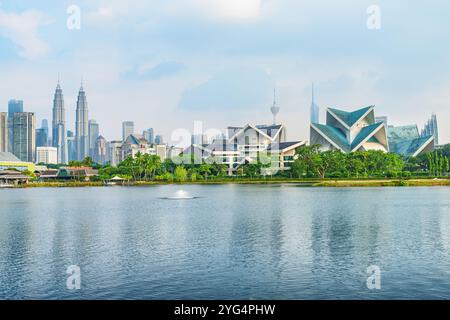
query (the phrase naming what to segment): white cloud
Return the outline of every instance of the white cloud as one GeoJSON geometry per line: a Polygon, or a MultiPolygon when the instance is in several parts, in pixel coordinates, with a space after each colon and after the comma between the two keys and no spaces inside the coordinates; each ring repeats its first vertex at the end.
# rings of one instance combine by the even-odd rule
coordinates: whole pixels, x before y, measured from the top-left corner
{"type": "Polygon", "coordinates": [[[262,0],[177,0],[179,1],[174,1],[167,5],[166,9],[168,13],[177,14],[187,14],[193,16],[201,16],[206,19],[224,21],[244,21],[258,19],[262,13],[262,0]]]}
{"type": "Polygon", "coordinates": [[[261,13],[261,0],[217,0],[213,1],[203,0],[194,0],[195,4],[200,8],[204,8],[210,13],[220,18],[226,19],[237,20],[241,20],[254,19],[259,17],[261,13]]]}
{"type": "Polygon", "coordinates": [[[25,58],[33,60],[46,55],[48,51],[48,46],[39,36],[38,32],[40,27],[50,22],[44,15],[39,12],[34,10],[26,11],[20,14],[12,13],[8,13],[0,10],[0,36],[10,40],[21,48],[20,55],[25,58]]]}

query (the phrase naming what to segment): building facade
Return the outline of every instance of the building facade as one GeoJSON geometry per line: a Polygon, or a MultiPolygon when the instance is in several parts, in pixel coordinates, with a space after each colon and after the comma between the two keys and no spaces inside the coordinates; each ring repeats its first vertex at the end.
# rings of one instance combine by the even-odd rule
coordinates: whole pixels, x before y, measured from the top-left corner
{"type": "Polygon", "coordinates": [[[6,112],[0,112],[0,152],[8,152],[9,138],[8,139],[9,134],[8,115],[6,112]]]}
{"type": "Polygon", "coordinates": [[[88,106],[85,92],[82,83],[78,93],[76,112],[75,135],[75,139],[76,159],[80,161],[86,158],[89,154],[89,134],[88,111],[88,106]]]}
{"type": "Polygon", "coordinates": [[[128,137],[129,136],[134,133],[134,122],[130,121],[124,121],[122,124],[122,141],[125,141],[128,137]]]}
{"type": "Polygon", "coordinates": [[[95,144],[94,155],[94,160],[95,162],[104,165],[108,160],[107,143],[106,139],[102,136],[100,135],[96,140],[95,144]]]}
{"type": "Polygon", "coordinates": [[[13,134],[12,129],[13,125],[12,122],[12,118],[14,113],[19,113],[23,112],[23,100],[18,100],[12,99],[8,101],[8,140],[9,138],[8,145],[8,151],[12,152],[12,142],[13,134]]]}
{"type": "Polygon", "coordinates": [[[76,160],[75,143],[75,137],[73,131],[69,130],[67,132],[67,143],[68,157],[68,161],[71,161],[76,160]]]}
{"type": "Polygon", "coordinates": [[[36,147],[36,162],[37,164],[41,163],[46,164],[58,164],[57,153],[57,148],[53,147],[36,147]]]}
{"type": "Polygon", "coordinates": [[[235,174],[244,164],[261,162],[266,165],[265,174],[274,174],[279,171],[290,170],[290,165],[295,159],[295,150],[300,147],[306,144],[306,141],[287,141],[286,136],[286,128],[282,125],[270,125],[272,126],[248,124],[242,127],[227,127],[227,138],[223,139],[216,139],[209,144],[193,144],[182,152],[180,156],[188,163],[192,161],[199,164],[203,162],[214,162],[226,165],[229,176],[235,174]]]}
{"type": "Polygon", "coordinates": [[[107,146],[108,160],[111,166],[117,166],[122,160],[123,162],[122,155],[122,151],[121,147],[123,142],[121,141],[108,141],[107,146]]]}
{"type": "Polygon", "coordinates": [[[316,104],[315,99],[314,84],[312,84],[312,90],[311,94],[312,94],[310,110],[310,122],[313,123],[319,123],[320,119],[320,110],[318,105],[316,104]]]}
{"type": "Polygon", "coordinates": [[[89,120],[89,130],[88,128],[89,134],[89,155],[93,158],[95,157],[96,145],[96,141],[99,136],[99,124],[95,121],[97,120],[89,120]]]}
{"type": "Polygon", "coordinates": [[[388,137],[390,149],[391,152],[396,153],[404,157],[415,157],[427,152],[431,152],[434,151],[434,139],[433,135],[419,135],[419,131],[417,125],[408,125],[404,126],[388,126],[388,137]]]}
{"type": "Polygon", "coordinates": [[[34,163],[30,162],[26,162],[22,161],[11,153],[9,152],[0,152],[0,171],[10,169],[15,169],[20,171],[24,171],[27,170],[31,172],[34,172],[36,167],[34,163]]]}
{"type": "Polygon", "coordinates": [[[159,145],[155,144],[151,144],[141,135],[136,134],[128,135],[128,138],[122,143],[121,150],[121,157],[123,160],[129,157],[135,157],[138,153],[142,154],[157,155],[160,157],[161,161],[165,160],[167,156],[167,146],[163,144],[159,145]]]}
{"type": "Polygon", "coordinates": [[[35,131],[36,119],[34,113],[28,112],[24,112],[20,113],[14,113],[12,120],[13,126],[12,153],[18,158],[22,161],[29,162],[34,162],[35,158],[36,145],[35,136],[35,131]]]}
{"type": "Polygon", "coordinates": [[[68,150],[67,139],[66,118],[66,114],[64,104],[64,99],[62,90],[59,81],[58,82],[54,96],[53,102],[52,119],[52,146],[57,148],[57,153],[58,163],[63,164],[68,163],[68,150]]]}
{"type": "Polygon", "coordinates": [[[153,128],[149,128],[146,130],[144,130],[143,134],[144,138],[149,142],[147,143],[153,144],[154,142],[154,130],[153,128]]]}
{"type": "Polygon", "coordinates": [[[154,139],[154,144],[160,145],[164,143],[163,136],[161,135],[156,135],[154,139]]]}
{"type": "Polygon", "coordinates": [[[42,128],[38,128],[37,130],[36,128],[36,147],[44,147],[48,146],[48,132],[46,129],[42,128]]]}
{"type": "Polygon", "coordinates": [[[431,117],[427,122],[424,127],[421,133],[421,137],[433,136],[435,145],[439,145],[439,138],[438,125],[437,118],[436,114],[433,113],[431,117]]]}

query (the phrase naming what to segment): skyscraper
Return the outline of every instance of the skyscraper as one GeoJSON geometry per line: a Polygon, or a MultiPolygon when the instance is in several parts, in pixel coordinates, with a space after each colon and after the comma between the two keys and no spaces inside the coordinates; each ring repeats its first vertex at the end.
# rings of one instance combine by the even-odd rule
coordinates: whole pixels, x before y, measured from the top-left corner
{"type": "Polygon", "coordinates": [[[95,121],[97,120],[89,120],[89,130],[88,128],[89,134],[89,154],[93,159],[95,158],[96,142],[96,141],[99,136],[99,124],[95,121]]]}
{"type": "Polygon", "coordinates": [[[154,144],[159,145],[163,144],[164,143],[162,135],[156,135],[154,140],[154,144]]]}
{"type": "Polygon", "coordinates": [[[122,160],[122,152],[121,148],[122,146],[122,141],[111,141],[107,143],[107,158],[111,165],[112,166],[117,166],[122,160]]]}
{"type": "Polygon", "coordinates": [[[154,129],[152,128],[148,128],[148,129],[143,131],[143,135],[146,140],[147,140],[149,144],[153,144],[154,142],[154,129]]]}
{"type": "Polygon", "coordinates": [[[433,113],[431,117],[427,122],[424,127],[424,128],[421,133],[422,138],[423,137],[428,136],[434,136],[434,141],[435,145],[439,145],[439,137],[438,128],[437,117],[435,113],[433,113]]]}
{"type": "Polygon", "coordinates": [[[23,161],[30,162],[34,162],[35,156],[35,150],[36,146],[35,141],[35,123],[36,121],[34,113],[28,112],[23,112],[21,113],[14,113],[12,119],[13,128],[12,151],[14,155],[23,161]]]}
{"type": "Polygon", "coordinates": [[[14,113],[23,112],[23,100],[18,100],[12,99],[8,101],[8,151],[12,153],[12,140],[13,136],[12,127],[12,118],[14,113]]]}
{"type": "Polygon", "coordinates": [[[107,147],[107,143],[106,139],[102,136],[101,135],[96,139],[95,146],[95,154],[94,161],[100,164],[105,164],[107,160],[107,154],[108,156],[107,147]]]}
{"type": "Polygon", "coordinates": [[[40,128],[36,129],[36,147],[47,147],[48,145],[48,138],[47,131],[43,128],[40,128]]]}
{"type": "Polygon", "coordinates": [[[8,114],[5,112],[0,112],[0,152],[7,152],[9,143],[8,138],[8,114]]]}
{"type": "Polygon", "coordinates": [[[125,141],[129,135],[130,135],[134,133],[134,122],[130,121],[124,121],[122,124],[122,141],[125,141]]]}
{"type": "Polygon", "coordinates": [[[319,106],[316,104],[315,99],[314,86],[314,82],[312,85],[312,97],[310,111],[310,119],[311,123],[319,123],[320,119],[320,114],[319,116],[320,111],[319,106]]]}
{"type": "Polygon", "coordinates": [[[388,122],[388,117],[386,116],[377,116],[376,115],[375,120],[376,123],[380,122],[384,123],[386,128],[388,128],[389,127],[388,122]]]}
{"type": "Polygon", "coordinates": [[[18,113],[23,112],[23,100],[18,100],[10,99],[8,103],[8,118],[10,118],[11,119],[14,113],[18,113]]]}
{"type": "Polygon", "coordinates": [[[77,102],[76,113],[75,134],[76,156],[76,160],[82,160],[89,155],[89,140],[88,111],[88,107],[85,93],[82,82],[79,90],[77,102]]]}
{"type": "Polygon", "coordinates": [[[75,153],[75,139],[73,131],[68,130],[67,133],[67,143],[68,157],[68,161],[71,161],[76,160],[75,153]]]}
{"type": "Polygon", "coordinates": [[[52,146],[57,148],[58,152],[57,159],[58,157],[58,163],[63,164],[68,163],[68,157],[66,123],[66,117],[64,105],[64,100],[62,91],[59,80],[55,91],[53,103],[52,128],[52,146]]]}
{"type": "Polygon", "coordinates": [[[41,130],[42,128],[47,136],[47,144],[46,144],[48,147],[49,143],[49,131],[48,120],[46,119],[42,119],[41,124],[41,130]]]}

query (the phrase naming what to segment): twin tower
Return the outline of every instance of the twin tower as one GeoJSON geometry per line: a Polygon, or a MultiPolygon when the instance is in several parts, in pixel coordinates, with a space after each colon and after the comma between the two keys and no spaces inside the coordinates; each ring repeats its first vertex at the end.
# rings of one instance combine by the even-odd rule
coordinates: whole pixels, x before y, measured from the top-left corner
{"type": "MultiPolygon", "coordinates": [[[[69,160],[68,151],[66,117],[63,95],[59,80],[55,91],[53,103],[52,126],[52,146],[57,148],[58,159],[58,163],[67,164],[69,160]]],[[[78,93],[76,112],[75,133],[74,158],[77,160],[82,160],[89,155],[88,119],[88,106],[85,92],[83,88],[83,84],[81,81],[81,86],[78,93]]]]}

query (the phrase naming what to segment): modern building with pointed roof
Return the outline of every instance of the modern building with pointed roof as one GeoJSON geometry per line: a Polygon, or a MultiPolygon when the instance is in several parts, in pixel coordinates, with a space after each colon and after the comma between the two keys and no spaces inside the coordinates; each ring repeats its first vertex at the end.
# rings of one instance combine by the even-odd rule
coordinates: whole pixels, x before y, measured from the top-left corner
{"type": "Polygon", "coordinates": [[[434,135],[419,135],[419,131],[417,125],[409,125],[405,126],[388,126],[388,136],[390,148],[391,152],[399,154],[405,157],[415,157],[424,153],[434,151],[434,135]]]}
{"type": "Polygon", "coordinates": [[[320,145],[322,151],[331,150],[340,150],[345,153],[358,151],[379,150],[389,153],[389,146],[387,136],[387,131],[384,123],[375,121],[374,106],[370,106],[351,112],[330,108],[327,109],[326,120],[326,124],[311,123],[310,132],[310,145],[320,145]]]}

